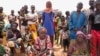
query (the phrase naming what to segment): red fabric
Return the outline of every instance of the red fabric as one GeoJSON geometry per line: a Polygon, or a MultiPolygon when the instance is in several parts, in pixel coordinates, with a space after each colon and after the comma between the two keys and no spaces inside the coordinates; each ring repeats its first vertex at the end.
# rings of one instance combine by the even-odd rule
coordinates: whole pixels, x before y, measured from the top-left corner
{"type": "Polygon", "coordinates": [[[91,52],[92,56],[100,56],[100,31],[92,30],[91,31],[92,36],[91,41],[91,52]]]}

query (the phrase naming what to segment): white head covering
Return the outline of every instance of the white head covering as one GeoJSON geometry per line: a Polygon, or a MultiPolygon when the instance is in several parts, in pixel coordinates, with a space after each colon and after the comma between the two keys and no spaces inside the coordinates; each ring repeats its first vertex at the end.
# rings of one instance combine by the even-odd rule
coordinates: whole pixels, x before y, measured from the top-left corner
{"type": "Polygon", "coordinates": [[[81,31],[77,31],[76,35],[81,35],[79,34],[83,35],[85,39],[91,39],[92,35],[90,34],[86,35],[81,31]]]}

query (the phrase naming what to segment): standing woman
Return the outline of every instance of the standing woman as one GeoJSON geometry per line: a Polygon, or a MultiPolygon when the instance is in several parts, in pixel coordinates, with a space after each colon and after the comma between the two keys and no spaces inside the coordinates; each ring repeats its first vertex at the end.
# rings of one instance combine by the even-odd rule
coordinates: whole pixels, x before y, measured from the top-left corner
{"type": "Polygon", "coordinates": [[[43,23],[43,28],[44,26],[47,30],[47,33],[50,37],[52,45],[53,43],[54,30],[54,26],[53,22],[55,14],[53,13],[52,8],[52,3],[49,1],[47,1],[46,4],[46,8],[43,13],[42,15],[43,23]]]}

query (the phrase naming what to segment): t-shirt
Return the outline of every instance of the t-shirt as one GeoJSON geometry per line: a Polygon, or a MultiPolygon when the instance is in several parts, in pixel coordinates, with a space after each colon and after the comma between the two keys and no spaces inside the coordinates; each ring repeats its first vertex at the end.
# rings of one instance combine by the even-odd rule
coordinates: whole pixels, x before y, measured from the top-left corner
{"type": "Polygon", "coordinates": [[[91,27],[92,25],[92,29],[99,30],[100,30],[100,13],[99,12],[95,12],[95,13],[90,15],[89,18],[89,22],[90,20],[92,22],[91,27]]]}

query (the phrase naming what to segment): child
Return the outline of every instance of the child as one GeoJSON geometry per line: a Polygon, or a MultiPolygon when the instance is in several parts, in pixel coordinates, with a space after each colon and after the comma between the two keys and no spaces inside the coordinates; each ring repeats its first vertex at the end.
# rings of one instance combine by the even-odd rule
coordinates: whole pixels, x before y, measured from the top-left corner
{"type": "MultiPolygon", "coordinates": [[[[63,26],[66,26],[66,30],[68,31],[67,26],[67,22],[64,16],[62,16],[61,19],[61,23],[59,25],[60,30],[60,34],[61,36],[61,32],[63,28],[63,26]]],[[[62,38],[60,38],[60,43],[62,47],[62,38]]]]}
{"type": "Polygon", "coordinates": [[[64,25],[62,31],[61,32],[61,36],[63,44],[64,52],[66,52],[66,48],[67,46],[67,50],[69,46],[69,37],[68,33],[69,35],[68,31],[68,27],[67,29],[66,25],[64,25]]]}
{"type": "Polygon", "coordinates": [[[69,47],[68,54],[70,56],[74,55],[79,56],[89,56],[89,52],[87,46],[85,39],[86,39],[86,36],[83,32],[79,31],[75,34],[77,35],[76,42],[71,43],[69,47]]]}
{"type": "Polygon", "coordinates": [[[39,32],[39,36],[36,41],[34,46],[36,50],[37,54],[37,56],[45,56],[49,55],[48,52],[49,54],[51,49],[52,51],[52,45],[50,39],[51,38],[47,35],[45,34],[47,34],[47,30],[46,29],[42,27],[41,29],[40,27],[38,34],[39,32]]]}
{"type": "Polygon", "coordinates": [[[29,42],[31,39],[32,41],[32,36],[31,32],[30,32],[28,27],[25,28],[25,33],[23,34],[24,40],[24,41],[29,42]]]}

